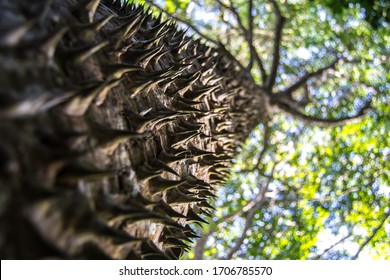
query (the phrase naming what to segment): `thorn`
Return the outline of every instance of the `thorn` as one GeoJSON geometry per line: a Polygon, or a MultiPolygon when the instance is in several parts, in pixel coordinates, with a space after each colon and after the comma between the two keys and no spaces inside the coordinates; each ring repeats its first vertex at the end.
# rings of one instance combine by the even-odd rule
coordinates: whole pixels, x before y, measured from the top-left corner
{"type": "Polygon", "coordinates": [[[163,13],[161,12],[160,12],[156,19],[157,24],[158,23],[162,21],[162,17],[163,13]]]}
{"type": "Polygon", "coordinates": [[[216,211],[217,209],[211,205],[206,201],[201,201],[203,202],[198,203],[198,206],[204,208],[208,208],[216,211]]]}
{"type": "Polygon", "coordinates": [[[183,119],[179,119],[177,126],[178,126],[185,129],[190,130],[196,130],[200,131],[200,130],[204,125],[204,123],[194,122],[187,121],[183,119]]]}
{"type": "Polygon", "coordinates": [[[167,152],[174,154],[175,156],[179,156],[182,155],[188,157],[190,156],[190,152],[186,149],[182,148],[173,149],[175,148],[170,147],[169,151],[167,152]]]}
{"type": "Polygon", "coordinates": [[[191,143],[189,143],[188,148],[193,156],[198,156],[213,155],[213,152],[205,151],[198,148],[191,143]]]}
{"type": "Polygon", "coordinates": [[[188,29],[184,31],[182,30],[175,30],[175,33],[172,35],[171,42],[180,42],[184,40],[185,38],[186,31],[188,30],[188,29]]]}
{"type": "Polygon", "coordinates": [[[36,200],[26,209],[25,213],[33,224],[40,232],[44,236],[55,236],[56,245],[60,245],[65,252],[74,251],[74,248],[64,248],[63,244],[70,244],[69,241],[72,241],[73,246],[77,244],[81,244],[92,241],[97,242],[102,240],[106,240],[114,244],[122,244],[126,243],[137,242],[136,238],[132,237],[125,233],[111,228],[95,215],[88,203],[87,199],[78,192],[61,191],[57,189],[56,193],[52,193],[50,197],[45,197],[44,199],[36,200]],[[70,236],[73,240],[68,240],[70,236]]]}
{"type": "Polygon", "coordinates": [[[110,177],[117,176],[117,170],[99,170],[95,168],[89,167],[84,166],[75,164],[65,166],[58,174],[57,177],[59,181],[64,182],[76,182],[80,180],[94,181],[99,180],[110,177]]]}
{"type": "Polygon", "coordinates": [[[37,21],[33,19],[26,22],[12,29],[7,31],[2,34],[0,34],[0,46],[2,47],[6,47],[11,48],[19,44],[22,39],[27,33],[33,27],[36,22],[37,21]]]}
{"type": "Polygon", "coordinates": [[[201,213],[205,215],[210,218],[214,217],[213,216],[212,213],[206,210],[202,209],[201,208],[201,213]]]}
{"type": "Polygon", "coordinates": [[[161,260],[162,259],[169,260],[170,258],[162,251],[150,240],[145,238],[141,245],[141,254],[144,259],[157,259],[161,260]]]}
{"type": "Polygon", "coordinates": [[[151,112],[149,112],[143,116],[141,116],[135,113],[130,110],[124,110],[122,113],[123,116],[128,117],[135,129],[141,132],[145,130],[148,125],[151,129],[158,125],[163,125],[169,122],[176,120],[178,116],[181,116],[182,114],[174,111],[166,110],[162,110],[151,112]]]}
{"type": "Polygon", "coordinates": [[[144,30],[143,33],[145,37],[154,38],[159,36],[159,35],[162,31],[168,25],[171,20],[172,19],[169,19],[164,22],[162,22],[159,24],[151,28],[144,30]]]}
{"type": "Polygon", "coordinates": [[[85,0],[73,7],[72,9],[76,15],[80,16],[80,20],[84,20],[87,19],[89,23],[90,22],[93,22],[94,16],[98,6],[100,2],[100,0],[85,0]]]}
{"type": "Polygon", "coordinates": [[[126,39],[133,34],[129,34],[129,32],[133,33],[134,32],[133,27],[137,31],[139,30],[145,18],[142,14],[142,9],[139,9],[133,13],[125,15],[125,16],[118,15],[117,17],[120,21],[124,22],[117,27],[112,30],[111,30],[110,34],[120,34],[122,38],[126,39]]]}
{"type": "Polygon", "coordinates": [[[39,113],[44,112],[64,102],[73,97],[76,93],[73,91],[62,93],[58,93],[52,92],[49,94],[43,93],[38,96],[31,96],[30,98],[22,100],[12,100],[4,97],[1,99],[0,112],[0,119],[4,118],[8,118],[12,119],[17,118],[22,118],[32,116],[39,113]]]}
{"type": "Polygon", "coordinates": [[[149,181],[151,179],[156,177],[160,175],[163,170],[160,168],[154,168],[150,166],[146,163],[141,164],[143,165],[138,165],[136,168],[136,170],[137,178],[142,181],[145,182],[149,181]]]}
{"type": "Polygon", "coordinates": [[[148,206],[156,205],[158,203],[154,201],[152,201],[147,199],[139,193],[137,193],[134,197],[132,203],[133,205],[134,203],[134,199],[137,203],[138,201],[141,205],[148,206]]]}
{"type": "Polygon", "coordinates": [[[190,69],[193,65],[194,64],[188,63],[174,63],[174,65],[176,68],[179,74],[180,73],[181,73],[185,71],[190,69]]]}
{"type": "Polygon", "coordinates": [[[110,34],[112,34],[117,35],[118,38],[114,46],[115,49],[118,49],[123,40],[127,40],[129,39],[137,33],[140,29],[145,18],[140,14],[134,18],[135,17],[130,17],[130,18],[126,23],[111,31],[110,30],[110,34]]]}
{"type": "Polygon", "coordinates": [[[200,134],[197,130],[194,131],[187,131],[180,134],[178,133],[176,133],[170,137],[174,137],[170,139],[171,144],[171,147],[176,148],[174,149],[178,148],[191,140],[200,134]]]}
{"type": "Polygon", "coordinates": [[[146,66],[150,60],[160,52],[162,51],[163,46],[157,46],[157,47],[150,49],[144,50],[146,49],[138,49],[128,48],[125,53],[122,54],[121,57],[122,60],[125,61],[130,64],[139,65],[141,64],[141,62],[146,66]]]}
{"type": "Polygon", "coordinates": [[[157,159],[152,159],[151,164],[155,167],[160,168],[165,171],[175,175],[179,177],[181,176],[174,170],[163,162],[157,159]]]}
{"type": "Polygon", "coordinates": [[[162,47],[157,47],[155,48],[156,50],[148,55],[142,59],[142,65],[146,67],[151,60],[154,59],[156,64],[161,57],[161,56],[170,51],[166,50],[168,51],[163,51],[164,45],[160,46],[162,47]]]}
{"type": "MultiPolygon", "coordinates": [[[[164,242],[165,239],[171,237],[178,238],[181,240],[187,241],[188,242],[193,243],[193,242],[190,238],[185,235],[184,231],[186,231],[186,229],[182,230],[171,228],[165,227],[163,230],[161,236],[160,234],[159,242],[164,242]]],[[[184,215],[183,218],[185,217],[184,215]]]]}
{"type": "Polygon", "coordinates": [[[209,86],[201,89],[190,91],[185,94],[184,93],[184,98],[190,99],[191,100],[198,101],[204,97],[205,96],[209,95],[215,90],[221,86],[218,85],[212,85],[214,86],[209,86]]]}
{"type": "Polygon", "coordinates": [[[201,73],[199,71],[189,75],[183,75],[175,80],[175,84],[179,90],[178,89],[177,94],[182,95],[184,95],[200,77],[201,73]]]}
{"type": "Polygon", "coordinates": [[[169,135],[178,136],[182,137],[180,136],[191,134],[189,133],[196,134],[198,131],[199,133],[199,129],[200,128],[191,130],[183,128],[177,125],[173,127],[173,133],[168,133],[169,135]]]}
{"type": "Polygon", "coordinates": [[[91,22],[93,23],[81,24],[75,24],[72,28],[76,33],[80,34],[80,36],[88,41],[93,41],[97,32],[101,30],[111,19],[115,17],[115,15],[111,14],[97,21],[91,22]]]}
{"type": "Polygon", "coordinates": [[[146,40],[142,40],[138,42],[144,46],[141,48],[145,49],[149,49],[153,47],[154,45],[158,45],[161,39],[167,34],[168,30],[167,31],[162,33],[156,37],[151,37],[153,38],[146,40]]]}
{"type": "Polygon", "coordinates": [[[163,255],[156,253],[151,253],[147,254],[143,254],[142,256],[142,260],[171,260],[174,259],[170,256],[168,256],[165,252],[165,255],[163,255]]]}
{"type": "MultiPolygon", "coordinates": [[[[123,14],[127,15],[124,17],[133,17],[143,12],[144,10],[144,6],[142,5],[137,6],[132,2],[127,1],[127,2],[122,1],[120,5],[122,5],[123,14]]],[[[117,0],[113,0],[115,1],[117,0]]]]}
{"type": "Polygon", "coordinates": [[[207,111],[195,108],[188,105],[181,101],[180,102],[177,98],[173,98],[175,99],[172,102],[172,106],[174,106],[179,112],[190,113],[206,113],[207,111]]]}
{"type": "Polygon", "coordinates": [[[145,208],[141,208],[133,206],[126,206],[122,204],[119,204],[115,201],[111,201],[106,198],[102,198],[95,202],[96,213],[97,211],[100,218],[104,219],[111,225],[117,225],[122,226],[126,224],[130,224],[141,221],[149,221],[163,224],[169,226],[182,228],[177,223],[165,215],[160,214],[149,210],[145,208]]]}
{"type": "Polygon", "coordinates": [[[160,176],[158,176],[158,177],[150,179],[149,182],[149,189],[152,194],[160,193],[171,189],[176,188],[182,185],[187,181],[185,180],[171,180],[163,178],[160,176]]]}
{"type": "Polygon", "coordinates": [[[232,160],[232,157],[228,156],[218,156],[220,157],[213,155],[207,155],[209,156],[205,156],[203,159],[208,161],[219,162],[229,161],[232,160]]]}
{"type": "Polygon", "coordinates": [[[189,221],[196,221],[208,224],[208,222],[200,217],[199,215],[195,213],[191,207],[189,207],[187,212],[186,219],[189,221]]]}
{"type": "Polygon", "coordinates": [[[175,210],[170,206],[162,200],[160,200],[157,205],[153,208],[153,211],[158,213],[167,215],[172,218],[185,218],[186,216],[180,213],[175,210]]]}
{"type": "Polygon", "coordinates": [[[149,91],[154,85],[153,81],[151,80],[144,82],[140,82],[134,85],[131,89],[132,93],[131,92],[130,98],[134,98],[138,95],[143,91],[145,92],[149,92],[149,91]]]}
{"type": "Polygon", "coordinates": [[[215,170],[214,168],[209,168],[209,170],[207,172],[209,176],[212,175],[220,176],[224,176],[224,174],[215,170]]]}
{"type": "MultiPolygon", "coordinates": [[[[182,59],[178,61],[180,65],[181,64],[193,64],[194,62],[195,61],[201,57],[202,57],[202,54],[195,54],[197,55],[187,56],[183,57],[182,59]]],[[[200,76],[204,75],[205,74],[201,72],[203,71],[201,70],[198,71],[202,73],[201,74],[200,76]]],[[[191,42],[191,40],[188,41],[191,42]]]]}
{"type": "MultiPolygon", "coordinates": [[[[158,62],[161,58],[161,57],[170,52],[170,50],[164,50],[166,51],[161,51],[160,53],[153,57],[154,61],[154,63],[158,63],[158,62]]],[[[146,64],[149,62],[149,61],[145,62],[143,63],[146,64]]]]}
{"type": "MultiPolygon", "coordinates": [[[[186,38],[184,39],[183,39],[181,43],[179,45],[177,49],[177,50],[179,54],[184,51],[188,49],[189,49],[189,47],[191,43],[191,38],[186,38]]],[[[191,61],[191,63],[195,60],[187,59],[191,61]]]]}
{"type": "Polygon", "coordinates": [[[48,37],[42,47],[42,50],[46,55],[49,60],[53,59],[57,46],[60,41],[68,30],[68,27],[63,27],[53,34],[48,37]]]}
{"type": "Polygon", "coordinates": [[[146,136],[143,134],[131,131],[115,129],[107,129],[102,127],[98,127],[94,128],[92,132],[93,138],[97,143],[97,147],[103,150],[108,154],[112,154],[118,146],[121,143],[130,139],[138,139],[143,138],[146,136]]]}
{"type": "Polygon", "coordinates": [[[211,171],[211,174],[215,174],[224,176],[230,173],[228,168],[224,166],[222,167],[224,168],[219,167],[221,168],[215,167],[211,167],[209,170],[210,173],[211,171]]]}
{"type": "Polygon", "coordinates": [[[160,160],[168,164],[173,164],[178,162],[187,158],[187,155],[183,154],[177,155],[171,154],[164,151],[161,151],[158,157],[160,160]]]}
{"type": "Polygon", "coordinates": [[[211,53],[213,50],[214,49],[210,46],[209,45],[207,49],[204,53],[204,57],[210,57],[211,53]]]}
{"type": "Polygon", "coordinates": [[[215,181],[224,181],[225,178],[222,176],[214,174],[210,174],[209,177],[210,182],[215,181]]]}
{"type": "Polygon", "coordinates": [[[211,76],[209,77],[204,80],[204,84],[216,85],[218,82],[224,79],[224,77],[213,78],[213,75],[209,75],[211,76]]]}
{"type": "Polygon", "coordinates": [[[195,183],[187,183],[184,187],[187,191],[192,190],[209,190],[209,188],[200,185],[195,183]]]}
{"type": "Polygon", "coordinates": [[[100,0],[89,0],[85,6],[85,7],[88,12],[88,17],[90,22],[93,22],[94,16],[98,6],[100,2],[100,0]]]}
{"type": "Polygon", "coordinates": [[[187,195],[175,188],[172,188],[166,192],[166,202],[171,205],[175,205],[186,204],[194,202],[200,202],[204,200],[191,196],[187,195]]]}
{"type": "Polygon", "coordinates": [[[68,52],[68,54],[72,61],[77,64],[81,64],[82,63],[89,58],[94,54],[102,49],[108,45],[109,45],[109,41],[104,41],[96,45],[81,48],[76,50],[72,50],[68,52]]]}
{"type": "Polygon", "coordinates": [[[192,238],[200,238],[200,236],[198,236],[194,230],[187,224],[185,227],[185,232],[184,232],[187,237],[192,238]]]}
{"type": "Polygon", "coordinates": [[[177,71],[172,70],[174,69],[174,65],[171,66],[165,69],[163,69],[159,71],[154,71],[150,73],[145,73],[145,76],[148,77],[152,78],[157,77],[169,77],[177,71]]]}
{"type": "Polygon", "coordinates": [[[124,74],[133,72],[144,71],[145,69],[141,67],[135,65],[127,64],[113,64],[105,66],[105,69],[107,69],[107,80],[115,80],[121,78],[124,74]]]}
{"type": "Polygon", "coordinates": [[[87,86],[79,91],[80,93],[75,95],[68,103],[65,107],[65,113],[69,115],[78,116],[85,114],[85,113],[94,99],[98,96],[97,101],[99,105],[103,103],[109,91],[120,83],[120,80],[115,80],[111,81],[99,82],[87,86]]]}
{"type": "MultiPolygon", "coordinates": [[[[198,197],[205,198],[214,197],[212,198],[217,198],[217,196],[213,193],[207,190],[202,190],[197,193],[198,197]]],[[[202,201],[204,201],[203,199],[202,201]]]]}
{"type": "Polygon", "coordinates": [[[192,248],[188,245],[184,243],[184,242],[177,238],[169,237],[171,238],[166,238],[163,243],[164,243],[164,247],[169,248],[185,248],[189,249],[192,248]]]}
{"type": "Polygon", "coordinates": [[[180,95],[176,95],[174,98],[179,101],[183,103],[192,106],[190,105],[195,105],[204,104],[204,102],[202,101],[194,101],[180,97],[180,95]]]}
{"type": "Polygon", "coordinates": [[[199,179],[198,180],[197,178],[196,183],[202,186],[204,186],[210,189],[213,189],[211,185],[203,180],[199,179]]]}

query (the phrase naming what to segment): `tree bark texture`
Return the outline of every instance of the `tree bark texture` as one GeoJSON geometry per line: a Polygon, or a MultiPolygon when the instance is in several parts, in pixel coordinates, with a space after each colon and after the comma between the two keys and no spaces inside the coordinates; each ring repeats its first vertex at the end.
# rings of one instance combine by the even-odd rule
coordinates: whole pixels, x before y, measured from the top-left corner
{"type": "Polygon", "coordinates": [[[97,259],[178,259],[196,234],[190,224],[203,222],[202,215],[210,215],[215,188],[226,178],[231,160],[240,144],[264,117],[267,99],[230,61],[216,50],[188,37],[171,22],[155,18],[141,7],[109,1],[5,0],[0,3],[0,224],[0,246],[2,259],[68,258],[97,259]]]}

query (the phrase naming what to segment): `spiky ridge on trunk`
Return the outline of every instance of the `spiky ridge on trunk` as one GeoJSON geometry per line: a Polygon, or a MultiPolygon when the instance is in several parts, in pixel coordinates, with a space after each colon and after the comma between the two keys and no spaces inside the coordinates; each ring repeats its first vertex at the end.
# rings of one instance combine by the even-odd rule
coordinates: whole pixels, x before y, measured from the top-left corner
{"type": "Polygon", "coordinates": [[[0,245],[2,258],[71,258],[164,259],[179,258],[195,234],[189,223],[203,222],[202,215],[209,215],[212,208],[207,199],[213,196],[215,188],[226,176],[230,161],[239,145],[261,118],[263,100],[225,57],[214,50],[187,36],[170,21],[161,22],[161,18],[154,18],[140,7],[132,5],[121,6],[118,2],[93,0],[83,1],[33,1],[14,0],[2,1],[0,11],[0,82],[1,86],[0,129],[0,198],[1,228],[0,245]]]}

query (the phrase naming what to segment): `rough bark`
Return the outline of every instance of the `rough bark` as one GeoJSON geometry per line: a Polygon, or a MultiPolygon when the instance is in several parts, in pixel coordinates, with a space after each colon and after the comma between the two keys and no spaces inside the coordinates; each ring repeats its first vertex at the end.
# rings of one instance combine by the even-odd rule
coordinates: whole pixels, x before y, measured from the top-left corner
{"type": "Polygon", "coordinates": [[[248,134],[265,116],[267,97],[221,53],[187,36],[171,22],[161,22],[161,18],[154,18],[140,7],[131,5],[121,6],[118,2],[93,0],[83,1],[37,1],[13,0],[0,3],[0,198],[0,248],[2,258],[65,258],[164,259],[179,258],[195,234],[188,224],[202,222],[202,215],[209,215],[211,208],[209,199],[218,185],[224,180],[231,160],[240,144],[248,134]]]}

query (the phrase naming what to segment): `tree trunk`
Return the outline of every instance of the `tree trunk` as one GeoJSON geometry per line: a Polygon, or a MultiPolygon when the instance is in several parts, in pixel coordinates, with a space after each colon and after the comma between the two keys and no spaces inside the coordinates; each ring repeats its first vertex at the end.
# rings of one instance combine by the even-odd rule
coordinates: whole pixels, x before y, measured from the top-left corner
{"type": "Polygon", "coordinates": [[[230,162],[240,144],[264,117],[267,100],[244,74],[237,70],[230,61],[216,50],[188,37],[171,22],[152,17],[140,7],[129,5],[122,7],[118,2],[93,0],[83,1],[45,1],[7,0],[0,3],[0,136],[0,201],[1,227],[0,245],[2,258],[65,258],[164,259],[179,258],[189,242],[196,234],[189,224],[202,222],[202,215],[210,215],[211,207],[208,200],[226,176],[230,162]]]}

